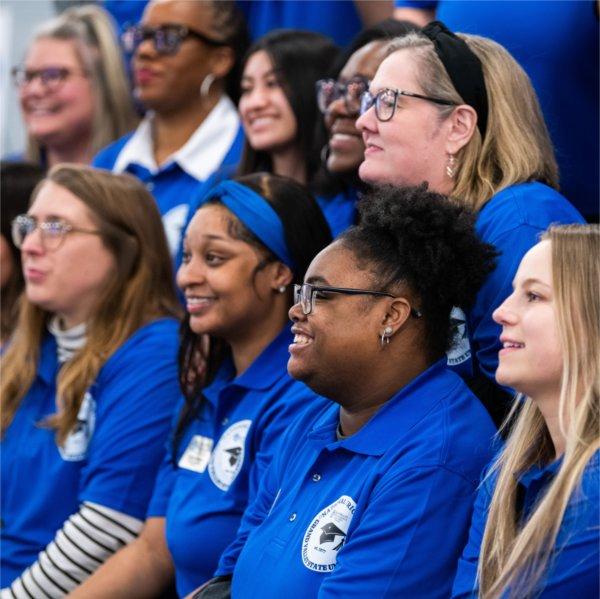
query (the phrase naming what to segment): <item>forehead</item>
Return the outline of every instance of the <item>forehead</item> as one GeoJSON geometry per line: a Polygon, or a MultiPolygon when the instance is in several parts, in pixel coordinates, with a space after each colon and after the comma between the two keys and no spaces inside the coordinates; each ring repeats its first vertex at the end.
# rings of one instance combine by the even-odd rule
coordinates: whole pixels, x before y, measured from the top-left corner
{"type": "Polygon", "coordinates": [[[193,240],[209,236],[217,236],[224,239],[233,240],[229,232],[231,223],[234,222],[235,216],[224,206],[220,204],[207,204],[198,209],[191,221],[187,229],[186,238],[193,240]]]}
{"type": "Polygon", "coordinates": [[[353,252],[339,241],[335,241],[321,251],[312,261],[305,275],[305,282],[332,286],[356,288],[365,288],[372,284],[371,275],[360,267],[353,252]]]}
{"type": "Polygon", "coordinates": [[[50,38],[39,38],[33,42],[28,51],[26,56],[25,63],[28,68],[61,67],[79,67],[80,63],[73,42],[66,40],[61,40],[50,38]]]}
{"type": "Polygon", "coordinates": [[[260,77],[272,71],[274,67],[270,57],[267,52],[263,50],[259,50],[250,56],[245,65],[243,75],[245,77],[260,77]]]}
{"type": "Polygon", "coordinates": [[[191,28],[206,31],[210,29],[212,24],[212,7],[210,2],[197,0],[193,1],[185,0],[156,0],[149,4],[144,12],[142,23],[155,26],[167,23],[174,23],[188,26],[191,28]]]}
{"type": "Polygon", "coordinates": [[[92,224],[92,221],[89,209],[84,202],[66,188],[51,181],[46,181],[41,187],[37,196],[27,213],[41,220],[45,218],[52,217],[64,218],[64,219],[79,225],[92,224]]]}
{"type": "Polygon", "coordinates": [[[380,40],[375,40],[360,48],[350,56],[340,73],[340,79],[346,81],[358,75],[364,76],[370,79],[374,76],[378,66],[384,57],[387,42],[380,40]]]}
{"type": "Polygon", "coordinates": [[[377,70],[371,86],[372,90],[376,90],[388,87],[408,91],[420,91],[417,81],[415,55],[411,50],[403,49],[394,52],[383,60],[377,70]]]}
{"type": "Polygon", "coordinates": [[[552,288],[552,265],[551,244],[551,240],[543,240],[531,248],[524,256],[519,267],[514,282],[518,283],[531,278],[536,279],[552,288]]]}

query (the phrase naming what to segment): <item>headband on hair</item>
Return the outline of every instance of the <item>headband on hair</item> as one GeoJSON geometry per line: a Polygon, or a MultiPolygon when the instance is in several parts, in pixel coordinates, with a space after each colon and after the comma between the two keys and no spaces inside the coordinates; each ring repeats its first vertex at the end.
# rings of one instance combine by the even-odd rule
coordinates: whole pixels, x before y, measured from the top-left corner
{"type": "Polygon", "coordinates": [[[465,41],[454,34],[441,21],[433,21],[421,29],[421,33],[433,42],[436,53],[443,65],[457,91],[467,104],[474,108],[478,116],[477,125],[483,138],[486,130],[488,114],[488,101],[481,61],[469,47],[465,41]]]}
{"type": "Polygon", "coordinates": [[[287,246],[283,224],[279,216],[266,199],[248,187],[235,181],[227,180],[220,183],[208,192],[206,199],[219,198],[222,204],[228,208],[265,246],[275,254],[279,260],[295,271],[295,265],[287,246]]]}

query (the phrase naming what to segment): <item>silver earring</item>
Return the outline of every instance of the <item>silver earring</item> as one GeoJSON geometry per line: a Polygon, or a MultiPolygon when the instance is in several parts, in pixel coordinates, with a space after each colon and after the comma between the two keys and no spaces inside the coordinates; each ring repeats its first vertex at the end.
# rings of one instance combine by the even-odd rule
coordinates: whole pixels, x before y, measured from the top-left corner
{"type": "Polygon", "coordinates": [[[285,293],[286,289],[286,286],[284,285],[280,285],[278,289],[279,293],[285,293]]]}
{"type": "Polygon", "coordinates": [[[215,79],[215,77],[211,72],[205,76],[200,87],[200,95],[202,99],[206,99],[209,93],[211,86],[215,79]]]}
{"type": "Polygon", "coordinates": [[[448,157],[447,163],[445,168],[447,176],[451,179],[455,178],[456,172],[456,160],[455,155],[450,154],[448,157]]]}
{"type": "Polygon", "coordinates": [[[390,341],[390,337],[393,331],[392,327],[388,326],[389,327],[386,327],[381,335],[380,340],[381,347],[383,348],[387,345],[388,345],[390,341]]]}

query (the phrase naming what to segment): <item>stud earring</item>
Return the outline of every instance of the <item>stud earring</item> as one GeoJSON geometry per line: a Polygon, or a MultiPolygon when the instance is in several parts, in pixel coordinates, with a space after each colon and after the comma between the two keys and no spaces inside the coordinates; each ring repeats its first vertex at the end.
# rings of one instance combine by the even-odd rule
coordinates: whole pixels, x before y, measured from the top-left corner
{"type": "Polygon", "coordinates": [[[456,160],[455,155],[451,154],[449,154],[446,166],[445,168],[447,176],[451,179],[455,178],[456,172],[456,160]]]}
{"type": "Polygon", "coordinates": [[[280,293],[284,294],[286,290],[286,286],[284,285],[282,285],[278,287],[279,294],[280,293]]]}
{"type": "Polygon", "coordinates": [[[389,327],[386,327],[381,335],[380,340],[381,347],[383,348],[387,345],[388,345],[390,341],[390,337],[393,331],[392,327],[388,326],[389,327]]]}

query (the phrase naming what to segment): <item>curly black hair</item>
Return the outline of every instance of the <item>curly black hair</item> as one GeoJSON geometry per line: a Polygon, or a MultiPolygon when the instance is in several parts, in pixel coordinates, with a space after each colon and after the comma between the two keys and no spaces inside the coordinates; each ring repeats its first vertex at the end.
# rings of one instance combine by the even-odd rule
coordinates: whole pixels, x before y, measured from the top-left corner
{"type": "Polygon", "coordinates": [[[414,187],[379,186],[363,196],[359,206],[359,225],[349,229],[339,237],[340,242],[354,253],[360,264],[375,272],[378,288],[391,292],[400,285],[404,285],[415,295],[416,307],[421,311],[425,327],[426,346],[431,359],[436,359],[451,347],[453,335],[450,313],[454,306],[468,310],[488,274],[494,269],[497,253],[493,246],[480,241],[474,229],[475,217],[474,213],[445,196],[428,190],[427,183],[414,187]]]}

